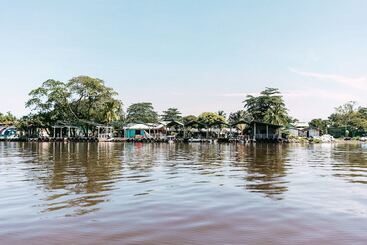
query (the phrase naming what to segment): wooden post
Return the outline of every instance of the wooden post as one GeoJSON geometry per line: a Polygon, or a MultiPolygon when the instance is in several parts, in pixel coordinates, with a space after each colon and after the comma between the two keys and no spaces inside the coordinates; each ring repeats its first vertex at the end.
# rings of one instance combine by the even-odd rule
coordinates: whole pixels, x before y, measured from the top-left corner
{"type": "Polygon", "coordinates": [[[269,128],[268,130],[268,125],[266,125],[266,138],[269,139],[269,134],[268,132],[269,128]]]}

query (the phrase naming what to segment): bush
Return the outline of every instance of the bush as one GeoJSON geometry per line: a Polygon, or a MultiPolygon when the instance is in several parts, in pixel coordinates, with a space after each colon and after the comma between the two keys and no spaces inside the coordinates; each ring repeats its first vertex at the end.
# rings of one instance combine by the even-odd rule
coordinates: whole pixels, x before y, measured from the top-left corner
{"type": "Polygon", "coordinates": [[[298,140],[299,143],[308,143],[309,141],[309,139],[305,137],[299,137],[298,140]]]}
{"type": "Polygon", "coordinates": [[[317,144],[322,143],[322,140],[318,138],[314,138],[309,141],[312,143],[316,143],[317,144]]]}

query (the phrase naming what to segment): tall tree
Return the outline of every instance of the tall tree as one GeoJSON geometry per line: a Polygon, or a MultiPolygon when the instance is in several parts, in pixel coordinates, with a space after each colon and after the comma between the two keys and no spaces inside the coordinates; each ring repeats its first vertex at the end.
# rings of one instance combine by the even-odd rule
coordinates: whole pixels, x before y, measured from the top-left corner
{"type": "Polygon", "coordinates": [[[83,120],[92,121],[98,123],[109,123],[118,119],[122,113],[122,102],[115,98],[117,94],[112,88],[106,87],[103,80],[86,76],[79,76],[71,79],[67,84],[62,82],[50,79],[44,82],[41,87],[32,90],[29,94],[30,98],[26,103],[26,107],[31,108],[33,114],[32,118],[37,117],[39,122],[44,126],[51,126],[58,121],[63,121],[76,122],[83,120]]]}
{"type": "Polygon", "coordinates": [[[141,103],[136,103],[129,106],[127,110],[127,121],[131,123],[133,122],[138,123],[136,122],[145,123],[157,123],[158,121],[158,115],[156,111],[155,113],[152,103],[148,102],[143,102],[141,103]]]}
{"type": "Polygon", "coordinates": [[[285,104],[282,96],[281,95],[279,90],[275,88],[267,88],[261,92],[259,96],[248,95],[244,102],[244,106],[252,117],[256,120],[268,123],[283,125],[287,124],[289,122],[289,118],[285,104]]]}
{"type": "Polygon", "coordinates": [[[223,110],[219,110],[217,113],[218,115],[224,117],[225,119],[227,115],[226,114],[223,110]]]}
{"type": "Polygon", "coordinates": [[[198,118],[196,116],[192,115],[187,115],[182,118],[182,121],[186,128],[187,127],[192,128],[192,127],[196,127],[198,126],[197,122],[198,118]]]}
{"type": "Polygon", "coordinates": [[[209,112],[205,112],[201,114],[200,114],[197,121],[207,126],[219,125],[225,123],[226,123],[226,119],[222,116],[218,115],[217,113],[209,112]]]}
{"type": "Polygon", "coordinates": [[[113,121],[119,120],[122,114],[122,102],[114,97],[116,97],[119,94],[111,88],[106,86],[103,80],[97,78],[93,78],[86,76],[79,76],[71,79],[67,85],[70,92],[70,101],[71,107],[75,113],[77,117],[82,119],[89,120],[102,123],[109,123],[113,121]]]}
{"type": "Polygon", "coordinates": [[[43,125],[48,125],[50,126],[59,120],[66,120],[71,118],[73,114],[70,108],[69,100],[70,98],[70,94],[68,89],[65,83],[56,80],[50,79],[42,83],[42,86],[33,90],[29,93],[30,99],[26,103],[26,107],[31,109],[33,114],[38,116],[39,122],[43,125]]]}
{"type": "Polygon", "coordinates": [[[181,112],[176,108],[168,108],[167,110],[163,111],[163,115],[162,113],[161,118],[163,121],[180,121],[182,119],[181,112]]]}
{"type": "Polygon", "coordinates": [[[235,126],[241,133],[242,134],[247,127],[247,124],[243,122],[249,122],[253,120],[253,119],[249,113],[247,111],[243,110],[239,110],[239,111],[232,113],[230,113],[228,120],[229,124],[231,125],[235,125],[235,126]]]}
{"type": "Polygon", "coordinates": [[[243,121],[250,122],[252,119],[251,115],[246,111],[244,110],[239,110],[239,111],[232,113],[229,114],[229,116],[228,120],[229,124],[235,124],[241,121],[243,121]]]}
{"type": "Polygon", "coordinates": [[[197,121],[197,117],[193,115],[187,115],[189,116],[184,116],[183,119],[183,123],[185,124],[190,123],[196,121],[197,121]]]}
{"type": "Polygon", "coordinates": [[[367,108],[363,107],[358,107],[356,102],[352,101],[343,105],[336,108],[335,107],[335,112],[329,116],[329,120],[330,124],[334,127],[350,127],[355,128],[361,130],[367,130],[367,108]]]}

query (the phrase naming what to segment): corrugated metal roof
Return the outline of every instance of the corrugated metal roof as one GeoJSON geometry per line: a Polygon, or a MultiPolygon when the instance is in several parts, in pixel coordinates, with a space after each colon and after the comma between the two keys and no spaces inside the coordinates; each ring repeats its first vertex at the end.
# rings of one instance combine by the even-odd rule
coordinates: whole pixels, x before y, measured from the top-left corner
{"type": "Polygon", "coordinates": [[[135,124],[130,124],[125,127],[122,128],[125,130],[156,130],[161,129],[165,127],[163,124],[144,124],[139,123],[135,124]]]}

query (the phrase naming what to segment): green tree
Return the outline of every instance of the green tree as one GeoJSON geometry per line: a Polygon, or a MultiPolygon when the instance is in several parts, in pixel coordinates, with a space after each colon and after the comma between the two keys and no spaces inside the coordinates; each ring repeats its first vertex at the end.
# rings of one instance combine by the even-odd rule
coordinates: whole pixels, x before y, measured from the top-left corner
{"type": "Polygon", "coordinates": [[[62,82],[51,79],[49,79],[42,84],[42,86],[33,90],[29,93],[30,99],[26,103],[26,107],[31,109],[33,114],[38,117],[39,123],[50,126],[59,120],[65,120],[70,119],[73,115],[70,106],[69,102],[70,94],[66,85],[62,82]]]}
{"type": "Polygon", "coordinates": [[[197,121],[197,117],[193,115],[189,115],[184,117],[183,118],[183,123],[185,124],[197,121]]]}
{"type": "Polygon", "coordinates": [[[334,127],[342,127],[355,129],[362,130],[367,130],[367,108],[363,107],[357,107],[357,103],[353,101],[352,101],[343,105],[336,108],[335,107],[335,112],[329,116],[329,120],[331,125],[334,127]]]}
{"type": "Polygon", "coordinates": [[[218,115],[217,113],[209,112],[205,112],[201,114],[200,114],[197,121],[202,124],[209,126],[218,125],[225,123],[226,123],[226,119],[222,116],[218,115]]]}
{"type": "Polygon", "coordinates": [[[163,115],[162,113],[161,118],[163,121],[180,121],[182,119],[181,112],[176,108],[168,108],[167,110],[163,111],[163,115]]]}
{"type": "Polygon", "coordinates": [[[112,88],[106,87],[103,80],[86,76],[73,77],[68,83],[65,83],[51,79],[44,82],[41,87],[32,90],[29,94],[30,98],[26,103],[26,107],[31,108],[33,117],[37,117],[37,121],[43,125],[51,126],[58,121],[66,121],[77,122],[83,120],[92,121],[98,123],[109,123],[119,119],[122,114],[122,102],[114,97],[118,95],[112,88]]]}
{"type": "Polygon", "coordinates": [[[242,134],[247,127],[247,124],[243,122],[251,122],[253,119],[249,113],[247,111],[243,110],[239,110],[239,111],[232,113],[230,113],[228,120],[229,124],[233,126],[234,125],[241,133],[242,134]]]}
{"type": "Polygon", "coordinates": [[[44,117],[43,119],[40,115],[31,115],[33,114],[21,117],[19,120],[18,119],[15,125],[17,129],[24,131],[27,131],[29,126],[42,127],[43,129],[43,127],[50,132],[46,126],[43,121],[44,117]]]}
{"type": "Polygon", "coordinates": [[[16,123],[17,122],[17,118],[10,112],[5,113],[7,114],[0,113],[0,124],[12,125],[16,123]]]}
{"type": "Polygon", "coordinates": [[[251,116],[247,111],[243,110],[239,110],[239,111],[232,113],[229,114],[229,116],[228,120],[229,124],[235,124],[241,121],[245,121],[248,122],[252,121],[252,117],[251,116]]]}
{"type": "Polygon", "coordinates": [[[182,119],[182,121],[185,126],[185,127],[194,128],[200,126],[197,124],[198,118],[196,116],[192,115],[187,115],[189,116],[184,116],[182,119]]]}
{"type": "Polygon", "coordinates": [[[286,125],[290,120],[288,114],[283,98],[280,93],[278,89],[274,88],[267,88],[261,92],[259,96],[248,95],[244,102],[244,106],[248,112],[253,118],[255,120],[263,122],[282,125],[286,125]]]}
{"type": "Polygon", "coordinates": [[[319,118],[315,119],[313,119],[309,122],[309,126],[320,130],[321,132],[321,134],[325,134],[327,132],[327,128],[329,123],[328,120],[324,120],[319,118]]]}
{"type": "Polygon", "coordinates": [[[225,119],[227,115],[226,114],[223,110],[219,110],[217,113],[218,115],[224,117],[225,119]]]}
{"type": "Polygon", "coordinates": [[[152,103],[148,102],[144,102],[140,103],[131,104],[127,110],[127,122],[133,123],[131,122],[150,123],[157,123],[158,121],[158,115],[156,111],[155,113],[152,103]]]}
{"type": "Polygon", "coordinates": [[[122,113],[122,102],[115,97],[119,94],[111,88],[106,86],[103,80],[97,78],[93,78],[86,76],[79,76],[71,79],[67,85],[70,95],[70,104],[75,116],[81,119],[88,120],[100,123],[110,123],[114,121],[120,120],[122,113]]]}

